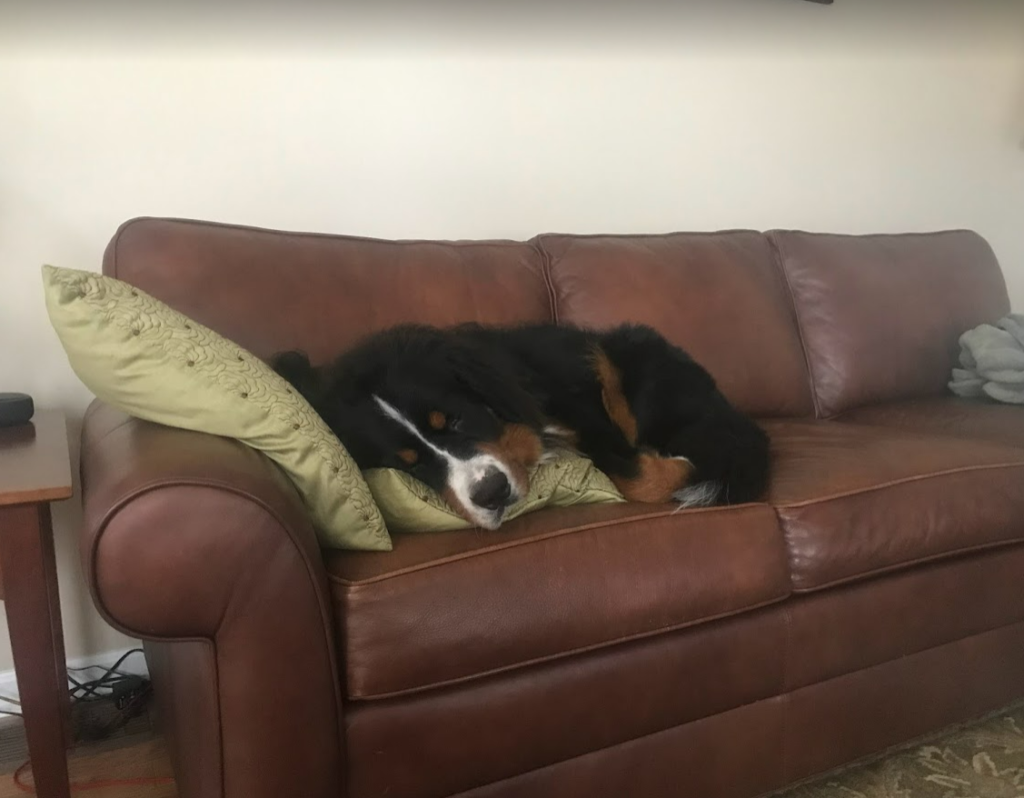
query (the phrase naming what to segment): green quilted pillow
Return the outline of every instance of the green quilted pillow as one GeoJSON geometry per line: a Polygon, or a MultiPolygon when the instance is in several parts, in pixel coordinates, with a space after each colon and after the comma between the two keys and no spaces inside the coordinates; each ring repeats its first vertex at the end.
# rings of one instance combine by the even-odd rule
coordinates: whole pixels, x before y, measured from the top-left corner
{"type": "MultiPolygon", "coordinates": [[[[129,284],[97,273],[43,266],[46,303],[50,318],[77,376],[100,399],[136,417],[170,426],[237,439],[273,459],[292,480],[307,506],[322,545],[329,548],[386,551],[392,547],[388,532],[430,532],[471,527],[434,491],[401,470],[373,469],[362,474],[344,447],[310,405],[264,362],[234,343],[129,284]]],[[[507,511],[506,520],[544,507],[625,501],[609,479],[584,458],[566,455],[536,468],[527,495],[507,511]]]]}
{"type": "MultiPolygon", "coordinates": [[[[468,528],[472,525],[456,512],[433,490],[404,472],[392,469],[369,469],[363,474],[391,532],[430,532],[468,528]]],[[[589,459],[567,453],[553,461],[539,465],[532,475],[528,493],[506,511],[506,520],[549,506],[561,507],[579,504],[623,502],[623,498],[608,477],[596,468],[589,459]]]]}
{"type": "Polygon", "coordinates": [[[307,506],[322,545],[335,548],[387,551],[392,545],[381,514],[355,462],[313,408],[264,362],[225,338],[130,285],[96,273],[43,266],[46,305],[51,319],[75,373],[98,398],[136,417],[170,426],[236,439],[266,454],[288,474],[307,506]]]}

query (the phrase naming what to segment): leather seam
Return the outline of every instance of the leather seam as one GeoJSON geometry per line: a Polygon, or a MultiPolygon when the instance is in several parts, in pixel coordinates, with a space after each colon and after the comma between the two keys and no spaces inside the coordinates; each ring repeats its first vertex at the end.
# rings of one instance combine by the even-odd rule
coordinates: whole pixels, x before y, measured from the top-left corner
{"type": "Polygon", "coordinates": [[[550,311],[550,316],[553,324],[557,325],[560,324],[557,296],[552,277],[551,270],[553,263],[553,258],[551,254],[544,245],[542,237],[536,236],[531,242],[540,257],[543,277],[547,291],[550,311]]]}
{"type": "MultiPolygon", "coordinates": [[[[220,699],[220,669],[218,654],[218,649],[214,640],[205,636],[199,637],[190,636],[186,637],[170,637],[156,636],[133,631],[119,625],[122,630],[131,632],[131,636],[141,640],[162,643],[197,643],[206,644],[213,652],[213,665],[215,672],[214,679],[216,690],[216,708],[219,751],[218,774],[223,796],[225,771],[224,760],[224,743],[223,712],[220,699]]],[[[106,611],[101,608],[101,613],[106,611]]]]}
{"type": "MultiPolygon", "coordinates": [[[[783,704],[787,704],[788,700],[790,677],[790,670],[789,666],[792,646],[792,634],[791,595],[781,607],[783,619],[782,666],[782,680],[780,696],[783,704]]],[[[788,722],[789,713],[784,705],[780,718],[781,750],[780,755],[781,759],[780,766],[784,779],[789,771],[789,754],[787,742],[788,722]]]]}
{"type": "Polygon", "coordinates": [[[780,747],[781,753],[781,780],[787,784],[791,782],[790,773],[790,762],[791,756],[789,740],[790,718],[792,711],[792,700],[791,693],[787,691],[777,696],[780,706],[780,731],[782,738],[780,747]]]}
{"type": "Polygon", "coordinates": [[[949,560],[966,555],[971,555],[1019,545],[1024,542],[1024,534],[1014,537],[996,541],[990,541],[909,559],[876,568],[807,587],[797,587],[794,580],[792,590],[793,595],[811,595],[824,590],[833,588],[923,565],[949,560]]]}
{"type": "Polygon", "coordinates": [[[672,725],[572,756],[518,773],[512,776],[477,785],[453,794],[448,798],[470,798],[481,789],[515,781],[525,776],[569,763],[609,751],[669,732],[728,713],[741,710],[764,703],[773,702],[786,697],[782,694],[770,695],[707,715],[672,725]]]}
{"type": "Polygon", "coordinates": [[[781,608],[783,620],[783,637],[782,690],[783,694],[790,689],[789,657],[792,641],[792,616],[790,608],[790,602],[788,598],[781,608]]]}
{"type": "MultiPolygon", "coordinates": [[[[508,541],[422,563],[412,565],[390,572],[356,580],[350,580],[336,574],[328,573],[329,580],[345,588],[364,586],[385,581],[456,562],[518,547],[538,543],[557,538],[592,530],[632,524],[638,522],[667,518],[677,514],[678,508],[645,514],[594,522],[577,526],[555,530],[531,537],[508,541]]],[[[708,514],[751,509],[770,506],[763,503],[750,503],[746,504],[687,509],[688,518],[695,514],[708,514]]]]}
{"type": "Polygon", "coordinates": [[[153,217],[138,217],[129,220],[120,225],[115,233],[112,243],[111,252],[111,276],[116,279],[120,279],[118,276],[120,249],[123,237],[129,228],[145,221],[149,221],[153,217]]]}
{"type": "MultiPolygon", "coordinates": [[[[137,498],[162,488],[175,487],[199,487],[219,490],[239,497],[250,502],[266,512],[285,532],[287,537],[294,545],[295,541],[290,529],[277,512],[261,499],[222,480],[203,478],[175,479],[157,478],[134,488],[113,503],[101,519],[97,527],[97,533],[90,548],[90,560],[93,585],[98,583],[95,567],[99,543],[109,524],[118,513],[137,498]]],[[[308,562],[300,547],[295,545],[314,587],[315,580],[308,562]]],[[[103,610],[108,617],[114,618],[104,605],[103,610]]],[[[223,619],[223,615],[218,621],[218,629],[223,619]]],[[[165,639],[156,636],[155,640],[165,639]]],[[[322,614],[325,607],[321,606],[322,614]]]]}
{"type": "Polygon", "coordinates": [[[1024,632],[1024,620],[999,625],[952,639],[948,641],[928,646],[919,650],[903,653],[876,663],[868,665],[811,682],[788,691],[785,695],[791,695],[807,689],[816,687],[838,679],[843,679],[853,675],[879,668],[908,658],[926,654],[948,646],[954,646],[963,642],[983,637],[1006,630],[1020,628],[1024,632]]]}
{"type": "Polygon", "coordinates": [[[774,507],[777,525],[782,532],[786,552],[785,560],[787,572],[787,580],[790,587],[790,594],[780,607],[783,619],[783,634],[781,658],[781,684],[780,699],[783,705],[780,719],[781,749],[780,754],[781,760],[780,765],[782,776],[786,777],[789,771],[789,753],[787,739],[789,725],[788,698],[791,676],[791,664],[793,633],[792,602],[794,594],[793,567],[791,552],[783,523],[777,508],[774,507]]]}
{"type": "MultiPolygon", "coordinates": [[[[219,480],[207,479],[172,480],[158,479],[133,489],[111,505],[101,518],[90,546],[89,562],[91,582],[97,588],[92,591],[98,608],[103,616],[134,636],[139,634],[124,624],[117,622],[102,598],[96,568],[100,543],[112,520],[134,499],[164,487],[206,487],[234,495],[259,507],[277,523],[298,555],[305,569],[309,585],[313,591],[319,609],[328,668],[334,677],[336,716],[336,726],[340,744],[344,744],[343,693],[338,675],[340,671],[338,660],[333,650],[333,609],[318,588],[312,564],[295,539],[293,532],[276,511],[263,500],[219,480]]],[[[149,636],[152,640],[178,640],[183,638],[177,637],[149,636]]],[[[211,640],[215,645],[213,640],[204,636],[199,636],[193,639],[211,640]]]]}
{"type": "Polygon", "coordinates": [[[475,673],[422,685],[367,695],[346,695],[350,701],[374,701],[419,694],[437,689],[460,685],[530,667],[556,662],[566,658],[682,631],[754,612],[787,601],[792,594],[791,585],[787,583],[785,593],[753,604],[697,619],[693,619],[652,630],[627,635],[559,652],[521,661],[475,673]]]}
{"type": "Polygon", "coordinates": [[[766,234],[771,248],[773,252],[776,269],[784,282],[791,306],[804,359],[808,383],[811,392],[812,408],[817,418],[822,418],[822,410],[818,392],[818,386],[813,367],[803,316],[797,303],[793,284],[788,271],[785,266],[786,253],[782,244],[778,239],[775,230],[766,234]]]}
{"type": "MultiPolygon", "coordinates": [[[[550,763],[501,779],[474,786],[454,794],[449,798],[472,798],[473,794],[484,788],[514,781],[528,775],[626,745],[731,712],[737,711],[763,703],[779,701],[783,733],[785,729],[785,721],[790,713],[786,710],[794,694],[802,690],[825,684],[836,679],[845,678],[851,675],[864,672],[896,662],[900,658],[892,658],[880,663],[816,682],[807,686],[754,700],[700,718],[696,718],[658,730],[550,763]]],[[[977,635],[972,635],[914,653],[921,654],[948,645],[952,645],[998,631],[1024,626],[1024,622],[1000,626],[977,635]]],[[[786,735],[783,734],[781,743],[783,772],[781,773],[787,784],[790,778],[787,760],[788,747],[786,735]]],[[[928,740],[929,735],[915,739],[928,740]]],[[[1021,702],[1016,702],[1011,706],[1015,706],[1021,702]]]]}
{"type": "MultiPolygon", "coordinates": [[[[901,658],[910,657],[981,635],[987,634],[1000,629],[1024,624],[1024,608],[1018,617],[1008,623],[1001,623],[991,626],[986,625],[981,628],[973,630],[944,641],[926,645],[921,648],[915,649],[902,646],[897,654],[888,658],[849,670],[844,670],[810,681],[800,684],[786,685],[786,692],[791,692],[836,678],[880,665],[901,658]]],[[[812,595],[805,592],[803,595],[812,595]]]]}
{"type": "MultiPolygon", "coordinates": [[[[132,416],[127,416],[121,421],[101,434],[99,437],[89,437],[89,441],[90,445],[98,445],[104,441],[113,434],[120,430],[134,420],[132,416]]],[[[83,425],[89,418],[93,414],[90,406],[83,418],[83,425]]]]}
{"type": "Polygon", "coordinates": [[[602,239],[625,240],[653,239],[679,237],[710,237],[733,236],[737,234],[744,234],[763,235],[760,231],[748,228],[736,228],[714,231],[692,231],[678,230],[661,233],[654,232],[644,233],[586,233],[582,234],[562,233],[549,231],[537,235],[537,238],[555,237],[573,240],[595,240],[602,239]]]}
{"type": "Polygon", "coordinates": [[[816,232],[801,229],[789,228],[777,228],[774,232],[784,232],[797,233],[810,237],[840,239],[890,239],[913,238],[932,238],[939,236],[968,233],[980,237],[976,230],[968,228],[950,228],[934,231],[890,233],[866,233],[868,234],[816,232]]]}
{"type": "Polygon", "coordinates": [[[220,651],[214,639],[209,639],[209,644],[213,650],[213,657],[215,672],[215,679],[217,691],[217,719],[220,755],[220,784],[222,796],[226,794],[225,737],[224,720],[224,713],[221,700],[222,669],[220,662],[220,651]]]}
{"type": "Polygon", "coordinates": [[[957,467],[933,472],[894,479],[875,485],[838,492],[821,497],[793,502],[774,505],[781,512],[784,520],[786,510],[801,509],[818,505],[841,499],[853,497],[904,485],[936,478],[983,471],[995,471],[1007,469],[1019,469],[1024,467],[1024,462],[1011,462],[957,467]]]}
{"type": "Polygon", "coordinates": [[[142,222],[163,222],[187,226],[247,232],[279,237],[371,243],[397,246],[430,244],[442,247],[449,246],[459,248],[494,247],[506,249],[519,249],[528,246],[527,242],[510,239],[389,239],[376,237],[314,232],[284,230],[280,229],[169,216],[143,216],[127,220],[115,236],[115,241],[120,238],[120,233],[129,226],[142,222]]]}
{"type": "MultiPolygon", "coordinates": [[[[875,670],[909,658],[930,653],[939,649],[984,637],[991,634],[1024,627],[1024,620],[1008,624],[1005,624],[909,653],[886,659],[877,663],[824,678],[790,690],[779,696],[785,704],[782,722],[785,729],[785,722],[791,713],[788,709],[795,695],[805,690],[812,689],[843,679],[875,670]]],[[[901,748],[916,742],[920,744],[930,739],[934,739],[944,734],[948,729],[939,729],[896,746],[901,748]]],[[[783,754],[784,762],[788,762],[789,747],[788,738],[783,737],[783,754]]],[[[786,784],[792,787],[792,777],[787,769],[784,774],[786,784]]],[[[1020,698],[1013,700],[1010,706],[1024,706],[1020,698]]]]}

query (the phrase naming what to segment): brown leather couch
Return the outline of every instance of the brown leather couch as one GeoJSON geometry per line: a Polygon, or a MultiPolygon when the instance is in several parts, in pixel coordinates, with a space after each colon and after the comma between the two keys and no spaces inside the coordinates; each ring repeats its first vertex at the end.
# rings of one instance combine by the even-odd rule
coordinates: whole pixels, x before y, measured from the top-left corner
{"type": "Polygon", "coordinates": [[[90,408],[83,432],[84,562],[97,605],[111,624],[144,641],[185,798],[442,798],[743,798],[770,790],[1024,697],[1024,409],[962,402],[945,394],[961,331],[1009,311],[1004,279],[989,245],[970,231],[876,237],[743,231],[652,236],[541,236],[530,241],[397,242],[270,231],[189,221],[144,218],[124,224],[107,249],[103,271],[137,285],[262,355],[296,345],[323,361],[366,332],[411,319],[431,323],[555,321],[600,326],[630,319],[650,323],[707,365],[732,400],[762,420],[774,440],[774,477],[767,503],[684,512],[653,505],[594,506],[538,512],[491,531],[397,536],[393,553],[321,552],[296,493],[269,460],[235,442],[131,420],[97,402],[90,408]]]}

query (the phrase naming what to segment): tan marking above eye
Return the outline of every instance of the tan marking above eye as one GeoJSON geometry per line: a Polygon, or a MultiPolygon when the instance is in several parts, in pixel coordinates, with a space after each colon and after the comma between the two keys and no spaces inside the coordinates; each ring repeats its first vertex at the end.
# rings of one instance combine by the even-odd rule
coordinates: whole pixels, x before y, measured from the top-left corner
{"type": "Polygon", "coordinates": [[[418,461],[419,457],[418,452],[413,449],[402,449],[397,453],[399,458],[408,465],[413,465],[418,461]]]}
{"type": "Polygon", "coordinates": [[[428,422],[431,427],[436,430],[440,430],[444,429],[447,423],[447,418],[441,411],[430,411],[428,418],[428,422]]]}
{"type": "Polygon", "coordinates": [[[497,443],[497,448],[513,461],[521,464],[527,468],[532,468],[539,460],[543,453],[543,443],[540,436],[532,429],[526,425],[514,424],[506,424],[497,443]]]}
{"type": "Polygon", "coordinates": [[[506,424],[498,441],[478,444],[479,451],[491,455],[503,463],[510,473],[512,481],[520,495],[525,494],[529,487],[529,472],[537,464],[543,453],[543,443],[539,435],[526,425],[506,424]]]}

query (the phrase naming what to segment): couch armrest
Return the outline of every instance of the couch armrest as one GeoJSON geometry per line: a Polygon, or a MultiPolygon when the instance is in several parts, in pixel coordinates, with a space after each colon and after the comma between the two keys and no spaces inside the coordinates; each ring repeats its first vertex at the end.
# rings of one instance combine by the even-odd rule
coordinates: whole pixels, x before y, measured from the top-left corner
{"type": "Polygon", "coordinates": [[[87,411],[83,430],[81,466],[85,517],[81,545],[85,574],[98,610],[115,627],[148,641],[158,696],[165,685],[163,704],[183,795],[224,798],[291,795],[335,797],[343,794],[342,706],[327,580],[313,528],[294,487],[266,457],[236,441],[161,426],[133,419],[97,401],[87,411]]]}

